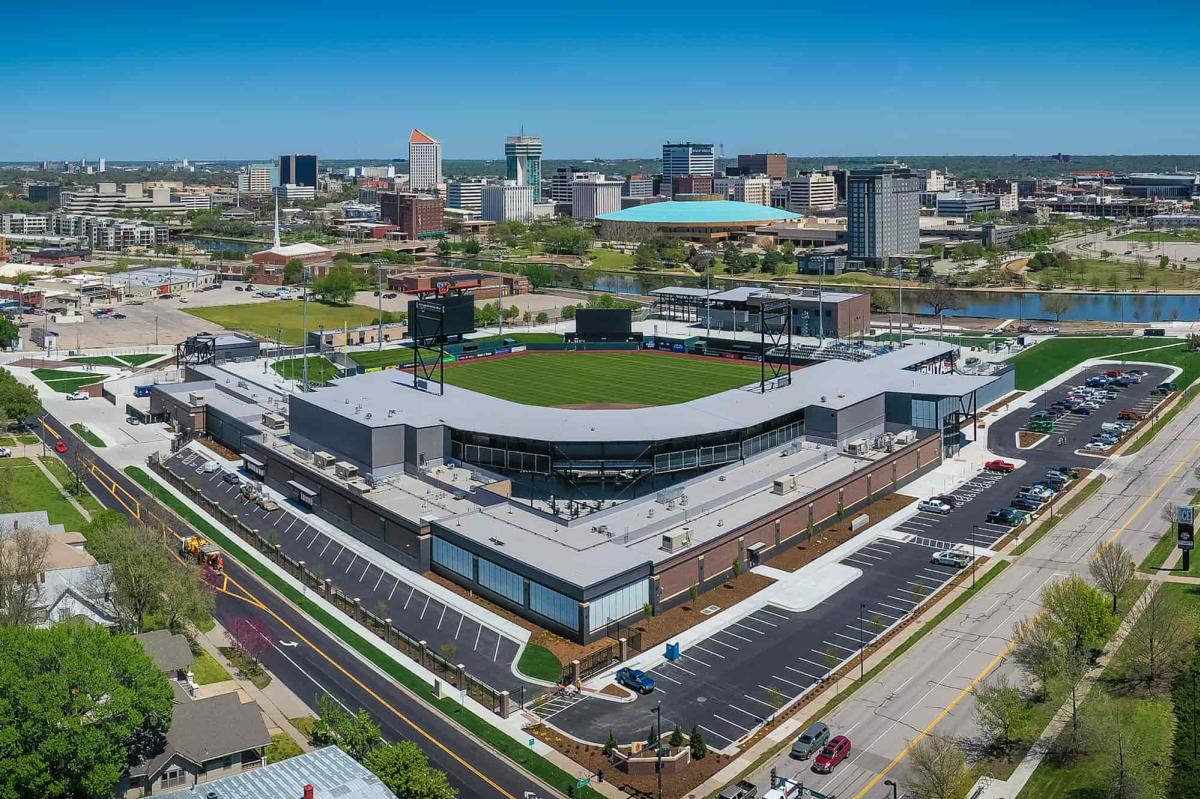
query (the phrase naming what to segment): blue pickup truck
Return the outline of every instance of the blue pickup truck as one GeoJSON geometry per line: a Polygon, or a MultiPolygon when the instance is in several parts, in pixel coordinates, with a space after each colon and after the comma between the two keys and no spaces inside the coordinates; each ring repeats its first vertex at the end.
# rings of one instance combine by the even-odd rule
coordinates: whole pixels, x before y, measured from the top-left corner
{"type": "Polygon", "coordinates": [[[625,667],[617,671],[616,676],[616,681],[621,685],[642,694],[650,694],[655,688],[655,681],[640,670],[625,667]]]}

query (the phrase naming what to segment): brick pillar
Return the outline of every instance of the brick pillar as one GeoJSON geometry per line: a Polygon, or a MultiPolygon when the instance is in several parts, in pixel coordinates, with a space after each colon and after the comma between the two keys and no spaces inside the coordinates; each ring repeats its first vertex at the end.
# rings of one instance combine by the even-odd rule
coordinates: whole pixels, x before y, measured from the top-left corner
{"type": "Polygon", "coordinates": [[[273,559],[277,564],[281,562],[281,549],[280,545],[276,544],[273,547],[273,559]]]}
{"type": "Polygon", "coordinates": [[[586,602],[581,602],[577,604],[579,608],[578,616],[579,624],[578,628],[581,641],[585,639],[591,629],[590,622],[590,604],[586,602]]]}
{"type": "Polygon", "coordinates": [[[359,621],[363,621],[363,611],[362,602],[361,598],[355,598],[355,619],[359,621]]]}
{"type": "Polygon", "coordinates": [[[420,664],[424,667],[428,667],[428,646],[426,641],[422,640],[419,641],[420,653],[420,664]]]}
{"type": "Polygon", "coordinates": [[[456,686],[460,691],[466,689],[466,678],[465,665],[461,664],[456,664],[456,686]]]}
{"type": "Polygon", "coordinates": [[[570,683],[578,685],[580,681],[580,661],[576,659],[570,662],[569,667],[568,675],[570,683]]]}
{"type": "Polygon", "coordinates": [[[627,638],[621,637],[619,640],[619,661],[624,662],[628,657],[628,643],[627,638]]]}
{"type": "Polygon", "coordinates": [[[391,632],[392,628],[392,620],[389,616],[389,618],[384,619],[384,630],[383,635],[385,643],[390,641],[391,632]]]}
{"type": "Polygon", "coordinates": [[[774,541],[776,548],[780,545],[782,540],[781,533],[781,520],[777,519],[774,522],[774,541]]]}
{"type": "Polygon", "coordinates": [[[697,570],[698,568],[697,581],[702,591],[705,579],[705,555],[700,555],[697,559],[697,570]]]}
{"type": "Polygon", "coordinates": [[[329,578],[324,578],[323,585],[322,589],[324,597],[328,599],[332,594],[333,589],[332,584],[332,580],[329,578]]]}
{"type": "Polygon", "coordinates": [[[500,692],[500,717],[506,719],[511,715],[512,710],[511,705],[510,693],[506,690],[500,692]]]}

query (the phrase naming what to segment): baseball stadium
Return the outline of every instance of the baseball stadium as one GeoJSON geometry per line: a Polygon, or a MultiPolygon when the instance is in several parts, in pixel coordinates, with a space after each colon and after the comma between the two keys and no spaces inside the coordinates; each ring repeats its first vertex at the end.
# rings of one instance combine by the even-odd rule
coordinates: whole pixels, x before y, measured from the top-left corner
{"type": "Polygon", "coordinates": [[[984,405],[1012,391],[1012,373],[964,374],[956,368],[957,347],[930,341],[856,351],[856,357],[822,358],[766,330],[713,333],[694,326],[666,337],[652,320],[633,322],[581,318],[563,340],[522,344],[497,336],[472,345],[469,335],[426,365],[359,373],[311,391],[282,391],[259,361],[189,364],[186,383],[156,389],[159,410],[184,426],[203,402],[207,434],[242,455],[245,469],[300,507],[334,524],[411,569],[434,572],[567,638],[589,642],[650,606],[657,612],[722,583],[735,562],[755,566],[839,518],[927,472],[959,447],[960,431],[984,405]]]}

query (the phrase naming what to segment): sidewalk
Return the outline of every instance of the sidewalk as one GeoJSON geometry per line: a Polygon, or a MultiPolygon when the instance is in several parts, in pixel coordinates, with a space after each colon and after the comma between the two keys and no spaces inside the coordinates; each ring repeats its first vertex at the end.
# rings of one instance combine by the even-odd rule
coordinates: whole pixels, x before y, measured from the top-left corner
{"type": "Polygon", "coordinates": [[[276,727],[288,734],[305,752],[311,749],[306,736],[291,723],[290,719],[317,715],[315,710],[311,709],[275,677],[264,689],[259,689],[249,681],[238,678],[236,667],[219,651],[219,647],[231,645],[224,630],[218,622],[211,631],[198,633],[197,640],[203,649],[228,671],[240,689],[256,702],[269,721],[268,727],[276,727]]]}

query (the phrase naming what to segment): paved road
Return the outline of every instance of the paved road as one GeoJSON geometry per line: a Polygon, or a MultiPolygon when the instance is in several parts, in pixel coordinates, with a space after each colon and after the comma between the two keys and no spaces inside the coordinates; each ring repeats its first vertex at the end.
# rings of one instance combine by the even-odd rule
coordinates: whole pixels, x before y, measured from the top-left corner
{"type": "MultiPolygon", "coordinates": [[[[881,782],[885,777],[905,782],[905,750],[915,738],[931,731],[950,736],[977,735],[969,689],[983,679],[1005,674],[1017,680],[1016,667],[1006,660],[1013,624],[1037,612],[1041,588],[1049,581],[1070,573],[1084,573],[1096,545],[1117,536],[1139,561],[1164,532],[1158,509],[1168,501],[1187,501],[1194,491],[1191,467],[1200,451],[1200,405],[1194,405],[1174,420],[1140,455],[1112,459],[1103,465],[1110,478],[1101,489],[1030,550],[1018,558],[983,591],[825,719],[836,734],[847,734],[854,742],[854,753],[831,776],[818,776],[784,754],[751,776],[764,789],[772,766],[783,776],[801,775],[806,785],[844,799],[882,799],[891,793],[881,782]]],[[[1072,463],[1085,459],[1068,451],[1126,403],[1137,402],[1140,392],[1131,392],[1069,431],[1069,446],[1020,451],[1030,462],[999,484],[1007,488],[1037,476],[1049,461],[1072,463]]],[[[1054,401],[1062,391],[1049,392],[1029,409],[1015,413],[990,429],[992,450],[1016,452],[1012,440],[1029,413],[1054,401]]],[[[1139,388],[1151,389],[1161,376],[1147,378],[1139,388]]]]}
{"type": "Polygon", "coordinates": [[[393,618],[393,625],[417,641],[425,640],[434,652],[444,652],[443,647],[453,646],[453,662],[465,664],[466,670],[498,690],[508,690],[517,697],[524,686],[528,698],[542,691],[542,687],[519,679],[511,668],[521,644],[473,617],[466,616],[417,587],[411,572],[376,554],[364,557],[371,550],[365,544],[352,551],[313,523],[312,516],[281,500],[279,509],[268,513],[241,495],[237,485],[223,481],[227,468],[206,475],[201,468],[213,458],[186,447],[166,462],[171,472],[269,539],[279,541],[282,551],[297,561],[304,560],[308,568],[332,580],[334,586],[349,596],[362,599],[363,607],[384,618],[393,618]]]}
{"type": "MultiPolygon", "coordinates": [[[[1094,415],[1071,415],[1059,421],[1065,444],[1058,447],[1053,439],[1026,451],[1017,448],[1017,434],[1031,414],[1062,396],[1062,391],[1049,392],[1028,409],[1011,414],[989,430],[989,447],[997,453],[1027,461],[1024,467],[1009,475],[980,472],[952,492],[959,506],[946,515],[916,510],[894,529],[898,536],[865,536],[862,548],[842,559],[841,564],[861,571],[857,579],[810,610],[799,614],[771,604],[686,649],[678,662],[661,661],[648,671],[658,686],[653,695],[621,703],[596,695],[563,697],[538,709],[537,713],[549,723],[583,739],[602,744],[611,730],[621,742],[641,738],[654,707],[661,700],[664,718],[686,730],[697,724],[715,748],[731,749],[769,719],[779,706],[826,680],[842,663],[856,659],[862,643],[868,645],[904,620],[923,601],[955,576],[957,570],[929,562],[934,551],[949,548],[988,548],[1010,533],[1010,527],[987,522],[988,511],[1007,506],[1023,483],[1037,482],[1050,466],[1066,464],[1098,467],[1103,459],[1074,453],[1122,408],[1134,406],[1147,410],[1161,398],[1150,396],[1154,387],[1168,376],[1168,370],[1157,366],[1141,383],[1131,386],[1094,415]]],[[[1073,386],[1104,370],[1098,368],[1068,380],[1073,386]]]]}
{"type": "MultiPolygon", "coordinates": [[[[460,796],[487,799],[530,799],[560,795],[525,774],[370,666],[260,582],[258,578],[231,559],[226,561],[227,582],[217,596],[215,616],[227,628],[235,618],[251,618],[265,625],[273,639],[264,659],[269,671],[295,693],[315,706],[316,698],[325,692],[350,709],[365,708],[381,725],[387,740],[411,740],[418,744],[436,767],[445,771],[460,796]]],[[[104,476],[82,471],[82,478],[105,506],[128,515],[136,502],[152,503],[141,488],[116,470],[106,467],[104,476]],[[105,477],[119,485],[118,498],[109,490],[105,477]]],[[[74,457],[84,445],[66,426],[50,415],[45,419],[67,445],[66,462],[74,468],[74,457]]],[[[38,430],[51,446],[54,440],[45,430],[38,430]]],[[[95,459],[104,468],[101,457],[95,459]]]]}

